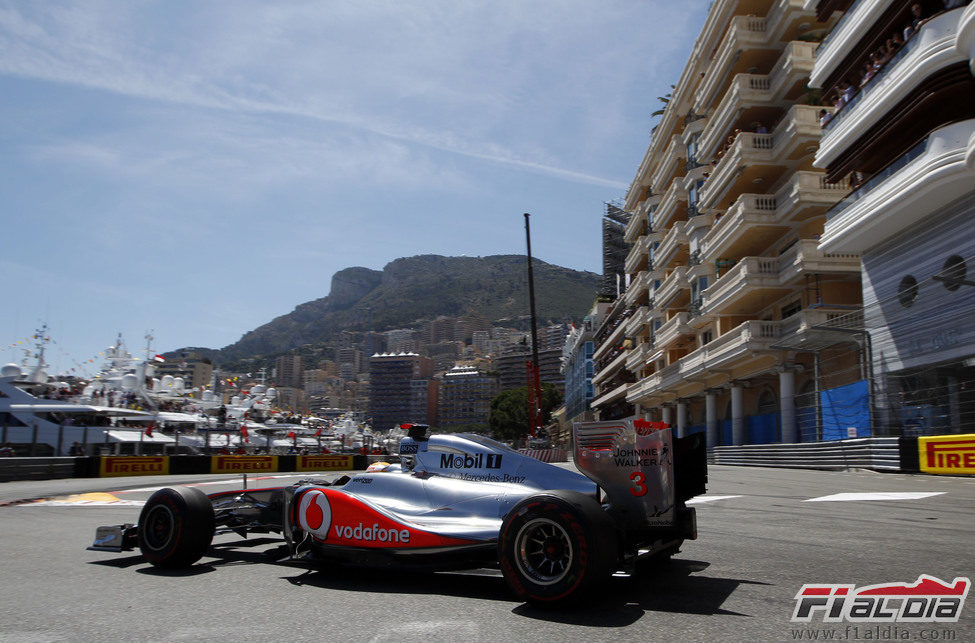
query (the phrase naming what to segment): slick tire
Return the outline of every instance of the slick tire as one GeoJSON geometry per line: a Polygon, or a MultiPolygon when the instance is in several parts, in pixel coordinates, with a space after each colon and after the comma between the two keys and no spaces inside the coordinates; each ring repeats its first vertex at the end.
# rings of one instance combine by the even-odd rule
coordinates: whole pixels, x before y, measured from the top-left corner
{"type": "Polygon", "coordinates": [[[617,537],[613,521],[593,498],[580,493],[569,491],[551,491],[530,496],[517,504],[504,519],[499,537],[499,564],[508,586],[519,599],[540,606],[560,606],[575,603],[603,584],[614,570],[618,561],[617,537]]]}
{"type": "Polygon", "coordinates": [[[201,558],[209,548],[215,531],[215,519],[213,507],[208,497],[198,489],[183,487],[161,488],[151,496],[144,506],[138,522],[138,538],[140,550],[147,561],[156,567],[172,569],[189,567],[201,558]]]}

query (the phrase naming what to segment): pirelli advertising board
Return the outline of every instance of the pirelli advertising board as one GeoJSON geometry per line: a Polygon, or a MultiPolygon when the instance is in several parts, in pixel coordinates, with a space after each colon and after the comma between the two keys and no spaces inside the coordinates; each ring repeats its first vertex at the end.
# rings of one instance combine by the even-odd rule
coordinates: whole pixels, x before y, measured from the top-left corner
{"type": "Polygon", "coordinates": [[[296,470],[300,472],[317,471],[342,470],[351,470],[353,466],[353,457],[350,455],[311,455],[307,456],[297,456],[296,470]]]}
{"type": "Polygon", "coordinates": [[[105,456],[100,458],[100,477],[154,475],[168,475],[170,471],[168,456],[137,456],[131,457],[117,456],[105,456]]]}
{"type": "Polygon", "coordinates": [[[211,473],[247,473],[276,472],[278,468],[278,456],[221,455],[211,457],[211,473]]]}
{"type": "Polygon", "coordinates": [[[924,437],[918,437],[919,458],[920,470],[923,472],[941,474],[964,474],[975,475],[975,433],[964,435],[948,435],[924,437]]]}

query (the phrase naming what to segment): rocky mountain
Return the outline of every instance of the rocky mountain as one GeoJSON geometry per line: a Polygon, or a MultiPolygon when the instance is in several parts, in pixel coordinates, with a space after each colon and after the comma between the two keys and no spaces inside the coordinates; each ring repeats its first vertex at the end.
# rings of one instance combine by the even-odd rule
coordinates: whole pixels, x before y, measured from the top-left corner
{"type": "MultiPolygon", "coordinates": [[[[507,255],[480,257],[448,257],[436,255],[421,255],[392,261],[379,271],[361,267],[346,268],[333,275],[329,296],[298,305],[291,313],[278,317],[243,336],[238,342],[208,354],[216,364],[226,365],[254,358],[269,358],[295,348],[330,345],[343,331],[361,332],[418,327],[422,322],[441,315],[460,316],[473,311],[497,325],[527,329],[529,314],[526,259],[522,255],[507,255]]],[[[595,298],[600,278],[597,274],[560,267],[535,259],[533,264],[537,314],[540,326],[550,322],[569,320],[578,321],[587,313],[595,298]]]]}

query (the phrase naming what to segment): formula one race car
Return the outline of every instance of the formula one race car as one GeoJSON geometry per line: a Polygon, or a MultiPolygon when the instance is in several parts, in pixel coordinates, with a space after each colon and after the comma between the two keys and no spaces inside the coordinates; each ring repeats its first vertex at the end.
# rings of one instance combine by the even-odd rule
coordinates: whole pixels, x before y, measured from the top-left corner
{"type": "Polygon", "coordinates": [[[574,428],[575,464],[585,475],[520,454],[495,440],[475,435],[430,435],[425,425],[411,425],[399,448],[402,462],[330,481],[303,480],[292,486],[204,494],[196,488],[181,487],[158,489],[145,504],[137,525],[99,527],[92,550],[119,551],[139,547],[145,559],[157,567],[178,568],[192,565],[206,553],[215,534],[281,532],[290,560],[376,565],[415,565],[429,571],[499,566],[508,585],[521,600],[548,605],[577,600],[617,570],[632,570],[640,558],[674,554],[684,540],[696,538],[695,512],[684,501],[703,492],[706,479],[705,445],[701,433],[675,439],[666,425],[638,420],[577,424],[574,428]]]}

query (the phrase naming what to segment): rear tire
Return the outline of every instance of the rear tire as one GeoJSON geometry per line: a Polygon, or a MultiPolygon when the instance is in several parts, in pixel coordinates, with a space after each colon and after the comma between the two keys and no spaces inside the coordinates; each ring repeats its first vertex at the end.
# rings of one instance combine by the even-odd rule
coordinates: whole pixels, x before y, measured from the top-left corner
{"type": "Polygon", "coordinates": [[[603,583],[614,570],[618,560],[618,549],[614,523],[594,498],[573,491],[550,491],[531,496],[518,503],[504,519],[499,538],[499,563],[507,584],[519,599],[538,605],[559,605],[570,604],[582,598],[603,583]]]}
{"type": "Polygon", "coordinates": [[[185,487],[161,488],[151,496],[144,506],[139,518],[138,529],[139,547],[145,559],[156,567],[173,569],[188,567],[200,559],[210,547],[215,529],[215,518],[212,504],[207,496],[197,489],[185,487]]]}

